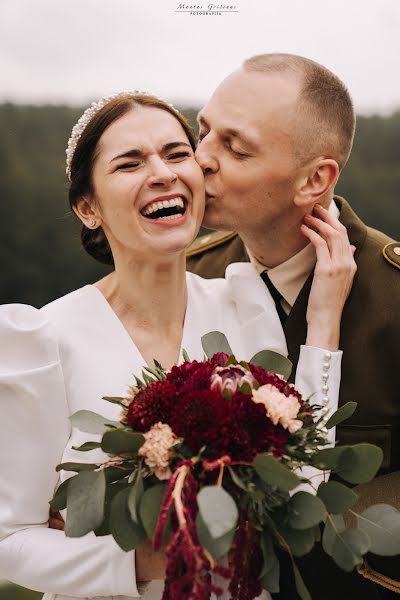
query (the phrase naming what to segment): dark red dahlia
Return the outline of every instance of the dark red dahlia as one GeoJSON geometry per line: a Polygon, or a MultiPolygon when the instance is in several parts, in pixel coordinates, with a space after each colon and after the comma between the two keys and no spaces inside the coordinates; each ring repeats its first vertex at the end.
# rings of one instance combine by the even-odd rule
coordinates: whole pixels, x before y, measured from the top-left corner
{"type": "Polygon", "coordinates": [[[170,423],[170,425],[176,435],[184,438],[186,443],[194,452],[198,452],[203,445],[209,445],[218,451],[221,442],[225,443],[227,430],[226,425],[229,418],[230,408],[230,401],[225,398],[219,393],[207,390],[194,390],[179,396],[174,407],[170,423]]]}
{"type": "Polygon", "coordinates": [[[150,384],[145,388],[139,391],[132,401],[129,407],[127,417],[128,423],[135,431],[146,432],[157,422],[169,423],[172,408],[175,402],[176,394],[176,387],[169,381],[159,381],[150,384]]]}
{"type": "Polygon", "coordinates": [[[229,443],[228,454],[235,460],[242,460],[251,462],[258,453],[270,451],[277,456],[281,455],[284,451],[284,446],[288,437],[288,432],[279,424],[275,427],[266,414],[265,407],[260,403],[255,403],[249,395],[237,393],[232,397],[232,416],[229,425],[229,443]]]}
{"type": "Polygon", "coordinates": [[[186,362],[179,366],[174,366],[168,374],[167,376],[167,380],[172,382],[180,392],[185,391],[189,391],[192,389],[209,389],[209,385],[210,375],[214,367],[215,366],[207,362],[202,362],[194,361],[192,362],[186,362]],[[184,386],[184,390],[180,389],[184,386]]]}

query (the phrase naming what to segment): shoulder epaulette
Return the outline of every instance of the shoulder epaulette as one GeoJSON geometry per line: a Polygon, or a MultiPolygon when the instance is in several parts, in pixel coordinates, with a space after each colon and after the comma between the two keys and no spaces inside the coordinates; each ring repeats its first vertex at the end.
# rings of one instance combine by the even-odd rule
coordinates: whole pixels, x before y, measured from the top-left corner
{"type": "Polygon", "coordinates": [[[238,234],[235,232],[222,232],[214,231],[207,234],[197,237],[195,241],[191,245],[187,251],[187,256],[190,257],[211,249],[220,245],[234,238],[238,234]]]}
{"type": "Polygon", "coordinates": [[[394,242],[389,244],[388,244],[383,248],[382,252],[385,259],[390,263],[396,267],[400,269],[400,242],[394,242]]]}

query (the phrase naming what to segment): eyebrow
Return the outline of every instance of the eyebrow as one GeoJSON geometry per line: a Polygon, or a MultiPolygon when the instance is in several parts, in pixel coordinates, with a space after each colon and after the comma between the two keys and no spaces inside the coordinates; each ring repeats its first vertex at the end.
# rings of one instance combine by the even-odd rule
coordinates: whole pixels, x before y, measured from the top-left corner
{"type": "MultiPolygon", "coordinates": [[[[140,149],[132,149],[118,155],[111,159],[110,163],[122,158],[139,158],[143,157],[145,153],[140,149]]],[[[180,141],[170,142],[161,147],[161,153],[165,153],[178,147],[184,146],[192,149],[190,144],[186,142],[180,141]]]]}
{"type": "MultiPolygon", "coordinates": [[[[231,136],[232,137],[237,138],[242,141],[248,146],[250,150],[254,150],[254,151],[258,149],[258,145],[256,141],[252,139],[238,130],[233,128],[223,128],[223,133],[231,136]]],[[[207,122],[203,115],[199,113],[197,120],[199,124],[209,128],[209,126],[207,122]]]]}

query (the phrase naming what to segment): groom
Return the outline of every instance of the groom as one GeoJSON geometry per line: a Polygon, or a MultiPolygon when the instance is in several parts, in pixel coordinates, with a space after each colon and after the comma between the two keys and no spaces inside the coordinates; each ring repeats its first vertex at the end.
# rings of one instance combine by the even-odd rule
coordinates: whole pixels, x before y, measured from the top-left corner
{"type": "MultiPolygon", "coordinates": [[[[298,56],[279,54],[267,54],[251,58],[221,83],[199,115],[200,141],[196,155],[205,175],[207,197],[204,226],[217,231],[198,238],[189,252],[187,269],[206,277],[223,277],[226,266],[232,262],[251,261],[260,274],[268,269],[268,277],[263,276],[274,298],[284,327],[290,358],[296,367],[300,345],[305,342],[307,301],[316,259],[312,248],[299,231],[304,214],[310,213],[317,202],[328,208],[347,228],[351,244],[356,246],[355,257],[358,269],[342,318],[341,345],[343,354],[340,405],[354,399],[359,404],[353,418],[337,428],[338,443],[370,442],[379,445],[384,453],[381,475],[373,484],[359,486],[360,508],[376,502],[400,503],[400,397],[398,377],[400,336],[400,246],[381,232],[366,227],[344,199],[334,196],[334,187],[351,151],[355,125],[355,117],[351,99],[343,83],[332,73],[317,63],[298,56]]],[[[299,562],[313,600],[339,600],[391,598],[390,587],[400,589],[400,564],[397,558],[383,560],[371,555],[362,570],[365,577],[358,573],[344,574],[322,551],[316,550],[299,562]]],[[[283,569],[279,600],[295,600],[297,596],[288,570],[283,569]]]]}

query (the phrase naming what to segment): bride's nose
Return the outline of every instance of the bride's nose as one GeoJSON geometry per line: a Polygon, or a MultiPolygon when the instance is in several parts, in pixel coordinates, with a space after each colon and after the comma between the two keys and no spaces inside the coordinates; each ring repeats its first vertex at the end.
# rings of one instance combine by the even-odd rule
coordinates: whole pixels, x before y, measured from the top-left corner
{"type": "Polygon", "coordinates": [[[164,163],[166,162],[160,158],[159,158],[152,161],[150,168],[150,172],[147,183],[149,187],[160,186],[167,186],[175,182],[178,178],[177,174],[169,168],[168,164],[164,163]]]}

